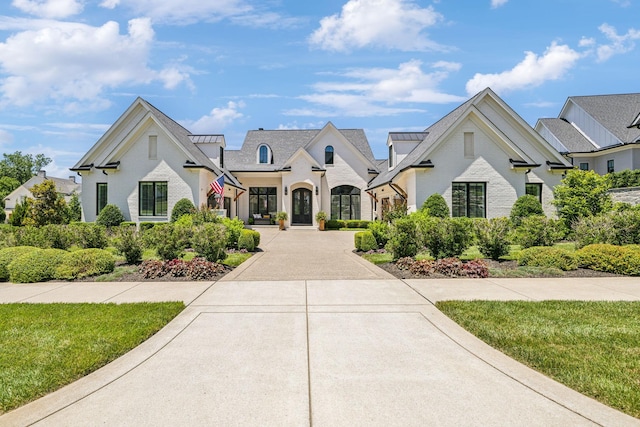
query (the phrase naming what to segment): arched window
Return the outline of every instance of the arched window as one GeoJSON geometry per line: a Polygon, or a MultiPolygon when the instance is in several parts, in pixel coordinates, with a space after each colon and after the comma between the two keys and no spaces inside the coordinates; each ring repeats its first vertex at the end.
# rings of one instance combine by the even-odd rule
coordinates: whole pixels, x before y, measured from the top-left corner
{"type": "Polygon", "coordinates": [[[334,150],[333,146],[329,145],[325,147],[325,164],[330,165],[334,164],[334,150]]]}
{"type": "Polygon", "coordinates": [[[361,190],[356,187],[347,185],[331,188],[331,219],[349,220],[350,219],[360,219],[361,212],[361,190]]]}
{"type": "Polygon", "coordinates": [[[270,148],[266,145],[261,145],[258,149],[258,163],[263,164],[271,164],[273,163],[270,148]]]}

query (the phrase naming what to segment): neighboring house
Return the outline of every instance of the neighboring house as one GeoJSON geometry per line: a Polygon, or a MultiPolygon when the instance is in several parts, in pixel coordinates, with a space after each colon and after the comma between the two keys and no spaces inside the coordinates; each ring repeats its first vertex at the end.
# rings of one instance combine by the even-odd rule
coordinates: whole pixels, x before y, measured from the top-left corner
{"type": "Polygon", "coordinates": [[[5,198],[5,212],[8,219],[18,203],[22,203],[27,198],[33,198],[33,195],[30,190],[35,185],[40,184],[46,180],[52,180],[55,184],[57,193],[63,197],[67,203],[69,203],[73,194],[76,193],[79,197],[81,193],[81,185],[76,183],[75,176],[71,176],[67,179],[54,177],[47,177],[46,172],[47,171],[41,170],[33,177],[17,188],[5,198]]]}
{"type": "Polygon", "coordinates": [[[568,98],[558,117],[541,119],[536,124],[535,129],[560,152],[568,158],[577,167],[583,170],[593,170],[600,174],[631,169],[640,169],[640,93],[630,94],[586,96],[576,96],[568,98]]]}
{"type": "Polygon", "coordinates": [[[535,195],[540,200],[547,215],[555,215],[556,210],[552,203],[554,186],[560,183],[563,174],[573,167],[566,159],[520,117],[499,97],[488,87],[422,132],[390,132],[387,141],[389,156],[385,170],[372,181],[366,190],[376,199],[377,216],[394,204],[406,203],[410,212],[419,209],[426,198],[435,193],[441,194],[448,203],[453,216],[484,217],[488,218],[508,216],[517,198],[525,194],[535,195]]]}
{"type": "Polygon", "coordinates": [[[197,206],[214,203],[209,194],[210,183],[224,173],[225,198],[221,203],[232,217],[237,211],[234,200],[244,188],[235,178],[224,169],[224,150],[226,143],[223,135],[194,135],[141,98],[137,99],[71,170],[82,176],[83,197],[82,202],[84,221],[93,222],[102,208],[107,204],[116,204],[128,220],[138,222],[164,222],[169,220],[173,207],[179,199],[188,198],[197,206]]]}

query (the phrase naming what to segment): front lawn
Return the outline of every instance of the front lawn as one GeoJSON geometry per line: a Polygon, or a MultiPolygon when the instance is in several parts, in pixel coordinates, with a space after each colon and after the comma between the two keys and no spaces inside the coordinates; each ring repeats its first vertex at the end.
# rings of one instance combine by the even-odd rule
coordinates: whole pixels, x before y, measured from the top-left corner
{"type": "Polygon", "coordinates": [[[161,303],[109,304],[0,304],[0,414],[25,404],[76,380],[103,366],[137,346],[157,332],[185,308],[182,302],[161,303]]]}
{"type": "Polygon", "coordinates": [[[484,301],[445,301],[436,303],[437,308],[483,341],[513,358],[572,388],[605,404],[635,417],[640,417],[640,302],[599,302],[553,301],[535,302],[513,301],[504,302],[484,301]]]}

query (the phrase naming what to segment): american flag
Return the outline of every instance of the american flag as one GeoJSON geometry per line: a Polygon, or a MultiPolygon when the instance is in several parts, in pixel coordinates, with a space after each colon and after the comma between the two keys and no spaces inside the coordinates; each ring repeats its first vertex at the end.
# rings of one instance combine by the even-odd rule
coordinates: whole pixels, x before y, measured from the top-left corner
{"type": "Polygon", "coordinates": [[[210,184],[210,187],[213,193],[216,193],[221,195],[222,196],[224,192],[224,175],[221,175],[214,181],[210,184]]]}

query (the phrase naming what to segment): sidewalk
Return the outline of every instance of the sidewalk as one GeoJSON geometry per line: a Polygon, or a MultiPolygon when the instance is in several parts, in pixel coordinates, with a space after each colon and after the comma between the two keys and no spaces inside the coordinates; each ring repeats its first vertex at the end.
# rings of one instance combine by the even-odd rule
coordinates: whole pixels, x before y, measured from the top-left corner
{"type": "MultiPolygon", "coordinates": [[[[244,277],[254,277],[271,264],[261,264],[282,239],[301,240],[283,246],[300,248],[327,234],[346,241],[339,233],[315,233],[289,231],[274,235],[264,244],[268,251],[235,271],[237,275],[218,282],[134,283],[52,283],[32,285],[0,284],[0,302],[38,302],[81,301],[104,302],[183,300],[189,307],[152,338],[107,366],[58,391],[0,417],[1,426],[80,426],[107,425],[130,426],[209,426],[213,425],[264,426],[536,426],[638,426],[640,422],[571,390],[510,359],[472,336],[437,310],[432,303],[445,299],[587,299],[640,300],[640,278],[540,279],[401,280],[393,278],[303,280],[293,277],[276,280],[237,280],[244,277]]],[[[304,268],[290,264],[312,265],[313,253],[273,269],[279,272],[292,271],[294,276],[304,268]]],[[[344,246],[340,262],[351,263],[344,246]]]]}

